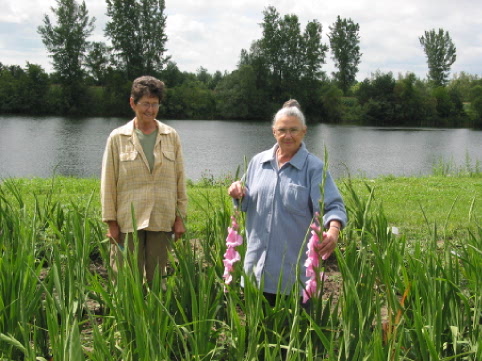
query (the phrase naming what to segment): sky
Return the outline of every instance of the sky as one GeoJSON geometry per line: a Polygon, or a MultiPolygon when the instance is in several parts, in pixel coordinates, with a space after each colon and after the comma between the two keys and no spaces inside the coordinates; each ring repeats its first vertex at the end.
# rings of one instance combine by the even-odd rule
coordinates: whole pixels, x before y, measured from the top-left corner
{"type": "MultiPolygon", "coordinates": [[[[442,28],[448,31],[457,49],[457,59],[452,68],[451,75],[463,72],[482,77],[482,1],[478,0],[338,0],[334,1],[312,0],[166,0],[167,23],[166,28],[168,53],[181,71],[196,72],[201,66],[211,73],[235,70],[242,49],[249,49],[252,42],[261,38],[262,32],[260,24],[263,20],[263,10],[273,5],[281,15],[294,14],[298,16],[302,32],[309,20],[317,19],[323,26],[322,41],[329,45],[328,33],[330,26],[335,22],[338,15],[342,18],[350,18],[359,25],[360,45],[362,55],[357,78],[362,81],[377,71],[391,72],[396,76],[412,72],[425,79],[428,71],[425,55],[418,39],[427,30],[442,28]]],[[[52,64],[37,29],[46,13],[55,21],[50,8],[58,3],[54,0],[0,0],[0,62],[4,64],[26,66],[27,62],[40,65],[48,72],[52,72],[52,64]]],[[[107,21],[105,0],[85,0],[89,15],[96,18],[95,30],[89,41],[108,41],[104,36],[104,29],[107,21]]],[[[329,52],[323,70],[329,74],[336,69],[329,52]]]]}

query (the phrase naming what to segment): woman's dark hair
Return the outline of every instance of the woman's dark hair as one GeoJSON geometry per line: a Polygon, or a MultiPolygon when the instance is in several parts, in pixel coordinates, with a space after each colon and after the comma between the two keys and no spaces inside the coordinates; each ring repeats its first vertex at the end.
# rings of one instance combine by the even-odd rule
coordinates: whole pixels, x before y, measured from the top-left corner
{"type": "Polygon", "coordinates": [[[154,77],[150,76],[142,76],[137,78],[133,82],[131,92],[131,96],[136,104],[143,96],[153,97],[157,97],[161,103],[165,94],[165,86],[163,82],[154,77]]]}

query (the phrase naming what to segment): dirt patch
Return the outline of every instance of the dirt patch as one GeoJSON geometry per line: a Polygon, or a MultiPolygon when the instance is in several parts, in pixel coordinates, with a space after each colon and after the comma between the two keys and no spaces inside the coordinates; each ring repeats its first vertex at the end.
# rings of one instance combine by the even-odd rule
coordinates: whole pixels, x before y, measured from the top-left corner
{"type": "Polygon", "coordinates": [[[342,283],[342,276],[338,264],[336,257],[333,255],[325,261],[325,271],[326,279],[324,282],[324,297],[327,298],[332,297],[333,301],[336,303],[340,296],[342,283]]]}

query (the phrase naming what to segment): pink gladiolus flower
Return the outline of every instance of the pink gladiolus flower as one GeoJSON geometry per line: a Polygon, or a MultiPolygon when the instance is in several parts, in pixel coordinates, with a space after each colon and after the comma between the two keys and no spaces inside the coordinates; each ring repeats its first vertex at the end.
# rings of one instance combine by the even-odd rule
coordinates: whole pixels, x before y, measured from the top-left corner
{"type": "MultiPolygon", "coordinates": [[[[223,277],[225,280],[225,284],[230,284],[232,280],[232,276],[230,272],[228,272],[225,268],[225,271],[223,275],[223,277]]],[[[225,287],[225,292],[227,292],[226,288],[225,287]]]]}
{"type": "Polygon", "coordinates": [[[225,259],[223,261],[225,268],[229,270],[229,272],[231,272],[233,268],[234,263],[235,263],[241,260],[241,256],[240,256],[239,252],[236,251],[234,247],[229,247],[224,255],[225,259]]]}
{"type": "MultiPolygon", "coordinates": [[[[233,272],[235,263],[241,260],[240,254],[236,251],[236,247],[242,244],[243,240],[242,236],[236,231],[239,229],[235,215],[237,215],[237,210],[235,210],[235,214],[231,218],[232,222],[230,227],[228,227],[228,234],[226,240],[226,245],[227,249],[224,255],[223,263],[225,267],[223,277],[225,280],[225,286],[231,283],[233,278],[231,273],[233,272]]],[[[227,292],[226,286],[224,291],[227,292]]]]}
{"type": "Polygon", "coordinates": [[[238,233],[234,228],[228,227],[228,235],[226,241],[226,242],[227,247],[235,247],[241,245],[243,241],[242,236],[238,234],[238,233]]]}
{"type": "Polygon", "coordinates": [[[312,223],[310,226],[310,228],[318,233],[321,233],[321,227],[316,224],[317,223],[312,223]]]}
{"type": "Polygon", "coordinates": [[[321,290],[319,290],[317,295],[318,281],[320,280],[324,280],[324,273],[319,271],[321,261],[327,259],[326,254],[320,256],[320,248],[321,246],[320,235],[324,238],[326,237],[326,233],[322,232],[322,228],[314,223],[309,227],[312,229],[310,238],[307,245],[307,258],[305,262],[306,272],[306,276],[311,278],[306,282],[306,286],[303,292],[303,303],[307,303],[308,299],[316,295],[318,297],[321,290]]]}
{"type": "MultiPolygon", "coordinates": [[[[303,301],[301,302],[305,303],[312,297],[319,297],[321,294],[322,289],[318,289],[318,281],[316,277],[312,277],[306,282],[306,286],[304,290],[303,291],[303,301]]],[[[319,280],[322,281],[326,280],[326,276],[324,272],[320,272],[319,276],[319,280]]]]}

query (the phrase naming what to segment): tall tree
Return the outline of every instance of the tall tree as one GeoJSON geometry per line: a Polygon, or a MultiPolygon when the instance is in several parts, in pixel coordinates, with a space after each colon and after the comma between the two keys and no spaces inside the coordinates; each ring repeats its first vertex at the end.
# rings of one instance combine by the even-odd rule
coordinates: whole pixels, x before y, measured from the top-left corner
{"type": "Polygon", "coordinates": [[[107,15],[112,19],[107,23],[105,31],[106,36],[111,39],[113,47],[113,52],[118,62],[118,66],[124,69],[129,79],[133,79],[141,75],[159,73],[170,58],[164,55],[166,51],[165,45],[167,41],[167,36],[165,30],[167,16],[164,14],[165,8],[165,0],[106,0],[107,6],[107,15]]]}
{"type": "Polygon", "coordinates": [[[271,75],[271,71],[270,66],[262,48],[261,44],[261,40],[257,40],[252,42],[251,46],[249,51],[242,49],[238,66],[238,69],[245,65],[251,65],[256,75],[256,85],[257,89],[272,88],[270,81],[271,75]]]}
{"type": "Polygon", "coordinates": [[[419,38],[420,43],[423,48],[427,58],[427,62],[429,70],[428,79],[436,86],[445,86],[448,81],[448,76],[452,65],[456,59],[456,48],[448,32],[440,28],[438,34],[434,29],[429,31],[425,31],[425,35],[419,38]]]}
{"type": "Polygon", "coordinates": [[[271,80],[269,85],[276,99],[282,88],[281,82],[282,78],[283,59],[280,26],[280,15],[274,6],[270,6],[263,11],[264,18],[263,23],[260,24],[263,30],[263,37],[260,39],[259,44],[260,55],[264,58],[266,64],[269,70],[271,80]]]}
{"type": "Polygon", "coordinates": [[[277,104],[288,97],[298,96],[306,86],[302,86],[303,78],[315,79],[321,74],[320,70],[325,58],[326,46],[321,43],[321,24],[315,21],[309,22],[303,34],[301,32],[298,17],[292,14],[281,17],[275,7],[269,6],[264,11],[264,21],[260,24],[263,30],[263,37],[256,43],[257,55],[252,57],[243,54],[240,64],[246,64],[250,60],[257,59],[259,64],[263,64],[269,74],[268,89],[271,100],[277,104]]]}
{"type": "Polygon", "coordinates": [[[321,43],[322,33],[322,25],[316,20],[312,20],[306,26],[303,37],[303,41],[305,54],[305,61],[304,76],[308,81],[312,82],[323,77],[323,73],[321,70],[322,65],[325,64],[325,58],[328,46],[321,43]]]}
{"type": "MultiPolygon", "coordinates": [[[[281,72],[284,84],[283,88],[290,93],[296,92],[298,84],[301,78],[302,71],[304,67],[304,52],[305,54],[300,28],[300,24],[297,16],[293,14],[289,15],[285,15],[279,22],[279,37],[281,41],[281,72]]],[[[292,94],[286,94],[286,96],[292,96],[292,94]]]]}
{"type": "Polygon", "coordinates": [[[346,96],[349,87],[355,82],[356,75],[358,71],[358,66],[360,62],[361,56],[359,44],[360,40],[359,35],[359,24],[354,23],[352,19],[341,19],[339,15],[336,21],[333,25],[329,27],[331,31],[329,35],[330,43],[334,61],[338,71],[332,73],[335,79],[346,96]]]}
{"type": "Polygon", "coordinates": [[[328,50],[328,46],[322,43],[322,25],[317,20],[309,21],[306,27],[303,36],[304,67],[303,72],[302,83],[303,95],[296,95],[297,98],[303,101],[303,105],[306,113],[314,118],[319,118],[320,109],[325,107],[326,102],[323,101],[324,97],[322,80],[325,78],[325,74],[322,70],[322,65],[325,64],[326,53],[328,50]]]}
{"type": "Polygon", "coordinates": [[[91,75],[95,81],[97,85],[103,85],[106,72],[110,62],[109,59],[109,48],[105,43],[101,42],[94,42],[90,44],[90,49],[85,61],[86,67],[91,75]]]}
{"type": "Polygon", "coordinates": [[[87,39],[91,34],[94,29],[95,18],[90,18],[84,1],[80,4],[75,0],[56,0],[57,7],[50,7],[56,18],[56,24],[53,24],[49,16],[45,15],[43,21],[43,26],[38,26],[38,32],[41,36],[44,44],[49,52],[53,60],[53,67],[58,73],[61,84],[64,91],[64,103],[67,109],[73,111],[83,96],[82,86],[84,73],[83,68],[83,63],[88,45],[87,39]]]}

